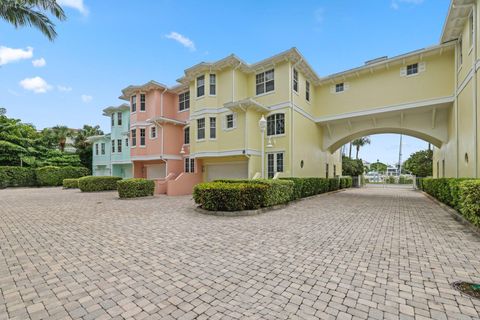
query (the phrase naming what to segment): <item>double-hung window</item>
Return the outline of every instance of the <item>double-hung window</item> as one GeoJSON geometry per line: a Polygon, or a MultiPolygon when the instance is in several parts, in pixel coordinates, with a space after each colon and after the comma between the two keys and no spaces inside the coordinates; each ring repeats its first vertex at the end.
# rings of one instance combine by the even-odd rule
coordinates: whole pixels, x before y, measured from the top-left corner
{"type": "Polygon", "coordinates": [[[140,111],[145,111],[146,109],[146,98],[145,94],[140,94],[140,111]]]}
{"type": "Polygon", "coordinates": [[[105,143],[101,143],[101,155],[105,155],[105,150],[106,152],[105,147],[105,143]]]}
{"type": "Polygon", "coordinates": [[[210,139],[216,139],[216,118],[214,117],[210,117],[209,121],[210,127],[210,139]]]}
{"type": "Polygon", "coordinates": [[[150,138],[153,139],[157,138],[157,130],[156,126],[152,126],[151,128],[150,126],[150,138]]]}
{"type": "Polygon", "coordinates": [[[407,70],[406,68],[407,76],[412,75],[418,74],[419,69],[418,67],[418,63],[414,63],[414,64],[407,65],[407,70]]]}
{"type": "Polygon", "coordinates": [[[113,127],[115,124],[115,118],[113,112],[111,115],[111,126],[113,127]]]}
{"type": "Polygon", "coordinates": [[[115,140],[111,140],[112,152],[113,153],[115,153],[115,140]]]}
{"type": "Polygon", "coordinates": [[[122,126],[122,112],[118,112],[117,115],[117,124],[118,126],[122,126]]]}
{"type": "Polygon", "coordinates": [[[117,152],[120,153],[122,152],[122,139],[118,139],[117,142],[117,152]]]}
{"type": "Polygon", "coordinates": [[[284,155],[283,151],[278,153],[268,153],[267,156],[267,174],[268,178],[273,178],[277,172],[284,172],[284,155]]]}
{"type": "Polygon", "coordinates": [[[133,95],[131,98],[131,111],[132,113],[136,112],[136,95],[133,95]]]}
{"type": "Polygon", "coordinates": [[[99,144],[97,144],[99,143],[95,144],[95,154],[98,155],[99,155],[99,144]]]}
{"type": "Polygon", "coordinates": [[[189,109],[190,105],[190,94],[188,90],[187,92],[181,93],[179,96],[179,111],[183,111],[189,109]]]}
{"type": "Polygon", "coordinates": [[[216,74],[210,74],[209,77],[210,82],[209,85],[209,94],[212,95],[216,95],[216,74]]]}
{"type": "Polygon", "coordinates": [[[273,69],[257,74],[256,75],[256,94],[258,95],[266,93],[274,90],[274,69],[273,69]]]}
{"type": "Polygon", "coordinates": [[[293,90],[296,92],[298,92],[298,72],[295,68],[293,71],[293,90]]]}
{"type": "Polygon", "coordinates": [[[146,130],[145,128],[141,128],[140,131],[140,146],[145,146],[146,141],[145,140],[146,134],[146,130]]]}
{"type": "Polygon", "coordinates": [[[194,173],[195,171],[195,162],[193,158],[185,158],[184,160],[185,168],[185,172],[188,173],[194,173]]]}
{"type": "Polygon", "coordinates": [[[233,114],[227,114],[225,117],[225,129],[231,129],[235,128],[236,124],[235,123],[235,114],[231,113],[233,114]]]}
{"type": "Polygon", "coordinates": [[[205,139],[205,118],[200,118],[202,119],[197,119],[197,140],[201,140],[205,139]]]}
{"type": "Polygon", "coordinates": [[[135,147],[136,145],[137,140],[136,137],[136,129],[132,129],[131,132],[132,147],[135,147]]]}
{"type": "Polygon", "coordinates": [[[196,85],[197,91],[197,97],[201,97],[204,96],[205,92],[205,76],[203,75],[198,77],[197,78],[197,87],[196,85]]]}
{"type": "Polygon", "coordinates": [[[267,136],[279,135],[285,133],[285,114],[281,113],[276,113],[278,114],[274,114],[267,117],[267,136]]]}
{"type": "Polygon", "coordinates": [[[310,82],[308,81],[305,82],[305,86],[306,100],[309,101],[310,101],[310,82]]]}
{"type": "Polygon", "coordinates": [[[186,144],[186,145],[190,143],[190,127],[185,127],[184,130],[184,144],[186,144]]]}

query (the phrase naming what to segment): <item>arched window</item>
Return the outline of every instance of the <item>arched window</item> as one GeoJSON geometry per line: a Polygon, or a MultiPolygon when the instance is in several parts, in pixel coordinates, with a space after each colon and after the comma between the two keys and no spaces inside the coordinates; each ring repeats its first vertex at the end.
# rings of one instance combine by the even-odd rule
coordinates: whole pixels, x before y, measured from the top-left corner
{"type": "Polygon", "coordinates": [[[284,134],[285,132],[285,114],[281,113],[276,113],[278,114],[273,114],[267,117],[267,136],[278,135],[284,134]]]}

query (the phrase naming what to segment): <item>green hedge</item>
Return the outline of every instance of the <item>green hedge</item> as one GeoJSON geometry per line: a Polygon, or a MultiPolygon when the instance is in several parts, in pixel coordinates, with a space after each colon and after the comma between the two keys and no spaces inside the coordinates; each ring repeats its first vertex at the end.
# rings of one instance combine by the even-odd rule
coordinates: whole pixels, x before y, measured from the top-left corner
{"type": "Polygon", "coordinates": [[[460,212],[465,218],[476,226],[480,226],[480,180],[468,178],[421,178],[419,185],[422,190],[444,203],[460,212]]]}
{"type": "Polygon", "coordinates": [[[79,179],[78,182],[79,187],[82,192],[91,192],[102,191],[117,190],[117,182],[123,178],[112,176],[87,176],[79,179]]]}
{"type": "Polygon", "coordinates": [[[82,167],[63,167],[45,166],[47,167],[42,167],[35,170],[37,183],[40,186],[61,186],[64,179],[75,178],[79,178],[85,176],[89,174],[89,169],[82,167]]]}
{"type": "Polygon", "coordinates": [[[63,182],[63,187],[66,189],[73,189],[78,188],[78,179],[64,179],[63,182]]]}
{"type": "Polygon", "coordinates": [[[351,177],[329,178],[305,177],[307,178],[288,177],[290,178],[281,178],[281,180],[290,180],[294,182],[294,188],[291,200],[294,200],[315,195],[328,192],[333,191],[340,189],[348,188],[352,187],[353,180],[351,177]]]}
{"type": "Polygon", "coordinates": [[[21,187],[34,186],[36,185],[35,170],[31,168],[24,167],[6,166],[0,166],[0,188],[15,187],[21,187]]]}
{"type": "Polygon", "coordinates": [[[153,196],[155,187],[155,183],[153,180],[149,180],[140,178],[133,178],[117,181],[117,188],[120,198],[132,198],[149,196],[153,196]]]}
{"type": "Polygon", "coordinates": [[[293,191],[293,184],[291,181],[258,179],[260,180],[219,180],[208,183],[202,183],[195,186],[193,196],[196,203],[200,205],[204,209],[212,211],[232,211],[251,210],[286,203],[291,199],[291,195],[293,191]]]}

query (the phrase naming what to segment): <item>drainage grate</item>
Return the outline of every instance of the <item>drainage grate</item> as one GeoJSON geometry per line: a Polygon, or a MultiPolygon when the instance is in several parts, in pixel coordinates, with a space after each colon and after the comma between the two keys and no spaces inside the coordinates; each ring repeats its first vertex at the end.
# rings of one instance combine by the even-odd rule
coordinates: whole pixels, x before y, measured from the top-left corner
{"type": "Polygon", "coordinates": [[[452,287],[458,291],[467,295],[474,298],[480,299],[480,284],[476,284],[462,281],[457,281],[453,283],[452,282],[452,287]]]}

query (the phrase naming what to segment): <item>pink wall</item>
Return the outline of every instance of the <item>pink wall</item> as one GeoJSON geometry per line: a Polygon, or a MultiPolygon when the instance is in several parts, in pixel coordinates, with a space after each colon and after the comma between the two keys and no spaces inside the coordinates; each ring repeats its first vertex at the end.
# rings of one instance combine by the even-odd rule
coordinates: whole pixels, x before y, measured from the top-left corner
{"type": "Polygon", "coordinates": [[[202,173],[181,173],[177,178],[173,180],[169,180],[167,183],[167,195],[171,196],[186,195],[192,194],[194,186],[202,181],[202,173]]]}

